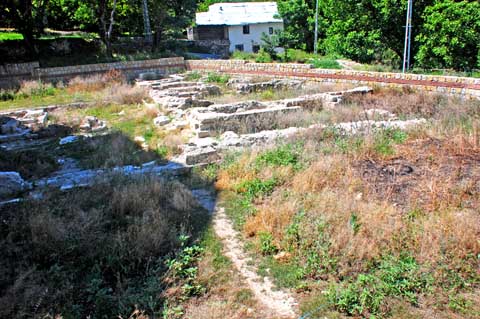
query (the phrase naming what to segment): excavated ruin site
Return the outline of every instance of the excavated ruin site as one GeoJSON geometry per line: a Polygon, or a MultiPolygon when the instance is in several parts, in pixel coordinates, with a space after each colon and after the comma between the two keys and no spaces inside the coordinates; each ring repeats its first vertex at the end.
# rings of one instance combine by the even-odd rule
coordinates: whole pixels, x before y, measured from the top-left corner
{"type": "Polygon", "coordinates": [[[297,318],[303,314],[318,318],[341,318],[345,315],[386,318],[478,318],[478,307],[479,201],[480,187],[479,100],[408,87],[364,86],[351,81],[323,82],[287,77],[191,71],[161,76],[146,74],[129,83],[118,73],[72,79],[55,85],[58,93],[90,97],[86,101],[38,107],[15,107],[0,114],[0,230],[6,239],[0,242],[7,258],[0,262],[6,283],[0,299],[6,306],[0,312],[6,316],[20,309],[28,314],[53,314],[74,311],[87,317],[101,300],[108,315],[137,316],[163,314],[163,318],[297,318]]]}
{"type": "MultiPolygon", "coordinates": [[[[374,94],[372,88],[364,86],[342,85],[342,89],[333,90],[334,86],[301,80],[260,78],[241,76],[230,77],[228,83],[218,84],[206,82],[206,75],[196,80],[188,80],[189,74],[174,74],[158,80],[137,80],[135,85],[148,90],[152,102],[144,102],[143,108],[154,114],[152,124],[166,135],[178,135],[185,143],[178,145],[179,153],[161,162],[153,161],[111,168],[99,167],[83,169],[73,157],[67,157],[76,144],[86,144],[88,140],[111,133],[108,121],[94,116],[74,117],[75,124],[68,120],[64,122],[56,120],[58,114],[70,109],[77,110],[88,109],[89,105],[81,103],[65,106],[52,106],[6,112],[1,113],[0,148],[9,152],[40,149],[42,153],[47,150],[52,157],[47,160],[50,173],[36,179],[34,175],[24,180],[17,172],[1,173],[10,175],[2,187],[1,195],[6,202],[19,200],[15,195],[28,191],[31,196],[38,196],[37,192],[46,187],[57,187],[63,190],[91,184],[96,178],[111,171],[129,174],[183,174],[194,166],[200,166],[218,162],[224,151],[247,147],[264,147],[285,138],[306,130],[324,128],[329,126],[348,134],[355,134],[377,128],[406,128],[424,123],[424,119],[399,120],[396,115],[386,110],[374,109],[362,110],[361,121],[331,123],[322,121],[321,113],[326,111],[333,114],[346,96],[374,94]],[[233,103],[216,103],[226,95],[233,103]],[[281,99],[274,99],[278,92],[290,97],[281,99]]],[[[143,136],[136,136],[133,140],[146,152],[150,152],[143,136]]]]}

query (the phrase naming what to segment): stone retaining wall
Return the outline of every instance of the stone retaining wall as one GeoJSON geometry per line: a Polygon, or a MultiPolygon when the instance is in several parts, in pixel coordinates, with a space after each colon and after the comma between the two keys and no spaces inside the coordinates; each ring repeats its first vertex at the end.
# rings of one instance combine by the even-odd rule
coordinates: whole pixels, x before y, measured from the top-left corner
{"type": "Polygon", "coordinates": [[[413,74],[359,71],[346,70],[316,69],[307,64],[253,63],[241,60],[185,60],[187,70],[212,71],[223,72],[233,74],[242,74],[305,79],[321,82],[350,82],[369,85],[373,86],[378,85],[395,87],[406,86],[414,88],[418,88],[425,91],[433,91],[452,94],[458,94],[463,96],[480,98],[480,78],[475,78],[413,74]]]}
{"type": "Polygon", "coordinates": [[[173,58],[167,58],[150,60],[117,62],[59,67],[45,68],[40,68],[38,62],[17,64],[9,64],[0,66],[0,88],[10,88],[16,86],[21,80],[37,80],[52,81],[65,80],[77,76],[84,76],[108,72],[113,69],[123,72],[128,78],[132,78],[143,72],[155,72],[168,74],[180,72],[185,69],[184,57],[175,57],[173,58]]]}

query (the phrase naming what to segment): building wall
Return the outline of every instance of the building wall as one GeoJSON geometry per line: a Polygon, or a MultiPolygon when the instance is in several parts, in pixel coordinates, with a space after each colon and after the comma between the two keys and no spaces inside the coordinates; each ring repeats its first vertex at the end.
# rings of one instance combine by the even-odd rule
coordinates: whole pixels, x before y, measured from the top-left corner
{"type": "Polygon", "coordinates": [[[230,52],[235,51],[235,45],[243,44],[245,52],[253,52],[253,45],[260,45],[261,43],[262,33],[269,35],[269,28],[272,27],[276,30],[283,30],[283,23],[261,23],[257,24],[250,24],[250,34],[243,34],[243,25],[235,26],[228,26],[228,38],[230,41],[230,52]]]}

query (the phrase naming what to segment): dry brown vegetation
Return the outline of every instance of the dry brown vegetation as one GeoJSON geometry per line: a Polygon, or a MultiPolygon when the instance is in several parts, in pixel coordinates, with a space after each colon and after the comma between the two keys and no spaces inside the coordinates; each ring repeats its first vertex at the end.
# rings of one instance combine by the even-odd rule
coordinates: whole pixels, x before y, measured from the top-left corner
{"type": "MultiPolygon", "coordinates": [[[[337,289],[328,293],[333,308],[351,315],[408,316],[479,318],[480,312],[472,296],[480,290],[480,276],[478,261],[480,254],[480,172],[479,105],[477,101],[464,101],[454,98],[387,90],[360,97],[349,97],[341,109],[352,106],[358,110],[381,108],[393,111],[402,117],[423,116],[432,120],[427,127],[404,133],[393,131],[374,133],[360,137],[345,137],[326,130],[311,130],[289,141],[290,145],[301,145],[301,151],[293,152],[294,163],[300,164],[301,169],[286,169],[295,167],[287,161],[284,152],[276,150],[245,154],[218,173],[217,188],[238,194],[236,205],[228,204],[231,216],[239,222],[247,237],[253,237],[258,250],[264,253],[270,251],[288,252],[291,256],[285,265],[268,264],[274,268],[285,269],[276,280],[282,282],[293,273],[302,273],[294,282],[303,290],[310,285],[314,292],[316,283],[311,279],[322,279],[336,285],[337,289]],[[421,301],[414,308],[398,295],[389,296],[391,284],[356,281],[360,274],[377,278],[376,273],[383,271],[400,271],[406,257],[418,269],[414,278],[419,278],[417,296],[421,301]],[[382,298],[384,306],[378,307],[370,298],[382,298]],[[270,193],[265,187],[272,179],[276,185],[270,193]],[[258,194],[248,203],[252,190],[258,194]],[[361,297],[362,291],[371,293],[370,297],[361,297]],[[253,185],[249,190],[238,185],[253,185]],[[270,161],[265,166],[262,156],[270,161]]],[[[351,109],[343,112],[352,119],[351,109]]]]}
{"type": "Polygon", "coordinates": [[[179,248],[179,235],[191,235],[194,239],[206,224],[208,218],[203,210],[199,208],[188,190],[178,182],[167,182],[154,177],[147,177],[131,180],[116,176],[112,181],[99,183],[91,188],[64,193],[50,192],[42,200],[24,202],[20,207],[1,206],[0,213],[2,221],[0,246],[2,253],[0,264],[0,293],[0,317],[42,317],[46,316],[81,317],[95,316],[112,318],[121,315],[126,317],[133,312],[136,306],[151,315],[162,309],[161,293],[167,288],[164,279],[167,273],[165,261],[179,248]]]}
{"type": "Polygon", "coordinates": [[[97,96],[96,100],[103,101],[103,103],[132,104],[137,104],[141,103],[145,100],[149,100],[148,91],[144,88],[127,84],[124,76],[120,71],[112,70],[106,73],[84,77],[76,77],[69,81],[66,89],[71,95],[80,92],[86,92],[95,93],[97,96]]]}

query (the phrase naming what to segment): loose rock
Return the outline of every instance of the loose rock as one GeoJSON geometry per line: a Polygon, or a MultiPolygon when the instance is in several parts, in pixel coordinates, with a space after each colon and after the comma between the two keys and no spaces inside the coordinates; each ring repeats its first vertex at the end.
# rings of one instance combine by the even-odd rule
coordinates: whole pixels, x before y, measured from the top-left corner
{"type": "Polygon", "coordinates": [[[0,198],[8,198],[13,197],[23,192],[32,188],[32,185],[23,179],[18,172],[0,172],[0,198]]]}

